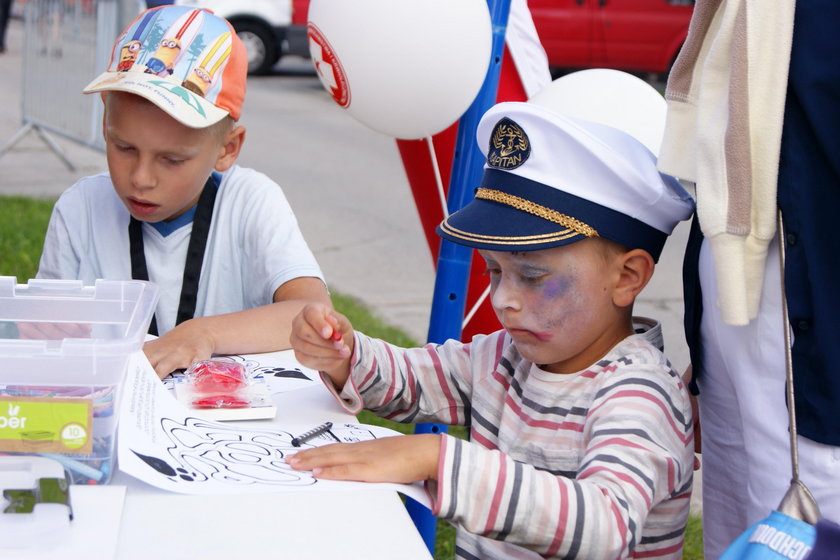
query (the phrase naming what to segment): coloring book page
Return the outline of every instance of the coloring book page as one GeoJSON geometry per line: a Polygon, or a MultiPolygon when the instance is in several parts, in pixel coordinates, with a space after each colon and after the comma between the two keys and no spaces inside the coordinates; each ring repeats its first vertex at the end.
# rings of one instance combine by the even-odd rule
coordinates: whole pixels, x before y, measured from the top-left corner
{"type": "MultiPolygon", "coordinates": [[[[219,494],[294,491],[316,491],[382,488],[395,490],[429,506],[429,499],[421,483],[406,484],[346,482],[314,479],[309,472],[292,470],[284,458],[302,449],[337,442],[352,442],[402,435],[387,428],[352,423],[335,423],[330,430],[296,447],[291,444],[292,439],[315,427],[311,424],[283,425],[276,423],[215,422],[194,417],[189,409],[175,399],[170,389],[159,379],[143,353],[139,351],[132,355],[124,383],[118,430],[118,463],[120,470],[153,486],[170,491],[188,494],[219,494]]],[[[307,384],[321,383],[303,374],[304,379],[292,375],[290,384],[307,384]]],[[[274,364],[278,371],[303,371],[290,364],[286,366],[274,364]]],[[[272,392],[282,392],[282,381],[272,381],[272,392]]],[[[239,358],[259,360],[264,355],[248,355],[239,358]]]]}

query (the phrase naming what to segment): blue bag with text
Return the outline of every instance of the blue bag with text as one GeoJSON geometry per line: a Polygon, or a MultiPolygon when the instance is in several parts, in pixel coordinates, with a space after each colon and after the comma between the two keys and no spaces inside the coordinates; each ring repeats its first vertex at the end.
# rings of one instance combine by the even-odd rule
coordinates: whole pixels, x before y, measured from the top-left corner
{"type": "Polygon", "coordinates": [[[772,511],[768,517],[754,524],[738,537],[725,551],[721,556],[719,560],[804,560],[810,552],[815,542],[816,536],[816,530],[814,526],[806,522],[787,515],[778,511],[772,511]]]}

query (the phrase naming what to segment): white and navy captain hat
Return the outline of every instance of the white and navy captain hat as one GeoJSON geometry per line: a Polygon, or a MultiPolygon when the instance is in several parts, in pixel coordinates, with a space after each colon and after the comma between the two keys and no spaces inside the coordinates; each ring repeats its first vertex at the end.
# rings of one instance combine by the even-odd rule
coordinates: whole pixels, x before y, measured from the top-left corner
{"type": "Polygon", "coordinates": [[[471,202],[445,219],[436,229],[440,236],[455,243],[481,249],[501,251],[532,251],[565,245],[590,237],[600,237],[612,240],[630,249],[643,248],[657,261],[668,236],[678,222],[690,218],[694,207],[692,198],[673,177],[659,173],[656,167],[656,156],[641,142],[629,134],[613,127],[563,115],[533,103],[507,102],[494,106],[484,114],[477,128],[477,140],[486,158],[482,180],[471,202]]]}

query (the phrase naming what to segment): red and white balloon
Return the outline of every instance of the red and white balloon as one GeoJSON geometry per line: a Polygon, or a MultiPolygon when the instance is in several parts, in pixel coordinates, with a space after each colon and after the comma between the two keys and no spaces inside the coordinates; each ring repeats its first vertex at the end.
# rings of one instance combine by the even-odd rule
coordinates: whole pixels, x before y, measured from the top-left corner
{"type": "Polygon", "coordinates": [[[490,62],[492,36],[490,14],[485,0],[312,0],[308,14],[308,32],[311,56],[323,85],[337,103],[369,128],[400,139],[415,139],[430,136],[445,129],[458,120],[471,104],[484,81],[490,62]]]}

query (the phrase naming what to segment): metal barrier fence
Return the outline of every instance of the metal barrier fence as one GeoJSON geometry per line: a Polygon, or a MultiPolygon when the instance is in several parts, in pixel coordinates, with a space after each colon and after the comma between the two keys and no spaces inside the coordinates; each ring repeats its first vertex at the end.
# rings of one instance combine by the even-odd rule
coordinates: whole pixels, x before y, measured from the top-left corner
{"type": "Polygon", "coordinates": [[[70,169],[76,168],[48,133],[54,133],[97,149],[104,149],[102,134],[102,104],[98,96],[81,95],[82,88],[107,67],[114,40],[124,25],[139,13],[140,5],[134,0],[27,0],[23,7],[24,21],[22,88],[22,127],[0,150],[0,157],[30,132],[35,131],[70,169]]]}

